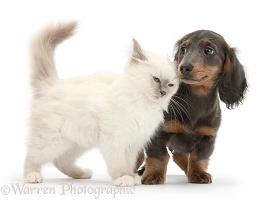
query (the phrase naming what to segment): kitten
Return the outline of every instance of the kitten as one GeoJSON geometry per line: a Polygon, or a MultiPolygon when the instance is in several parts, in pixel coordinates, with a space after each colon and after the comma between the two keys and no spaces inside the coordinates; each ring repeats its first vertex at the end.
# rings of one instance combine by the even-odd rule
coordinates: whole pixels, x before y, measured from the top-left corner
{"type": "Polygon", "coordinates": [[[92,178],[92,171],[88,169],[83,169],[75,165],[75,160],[87,150],[93,147],[99,147],[107,164],[108,172],[114,184],[118,186],[129,186],[141,183],[140,179],[134,174],[136,159],[138,155],[163,120],[163,110],[167,109],[171,97],[177,91],[179,83],[174,65],[168,58],[143,50],[135,39],[133,42],[133,51],[122,75],[107,72],[99,73],[89,76],[80,77],[64,80],[58,78],[53,57],[56,46],[73,34],[77,26],[77,22],[61,22],[54,25],[47,25],[31,42],[31,83],[34,93],[31,110],[30,123],[30,131],[27,144],[27,153],[24,168],[25,181],[29,183],[37,183],[42,182],[41,168],[44,164],[52,162],[61,172],[73,178],[82,179],[92,178]]]}

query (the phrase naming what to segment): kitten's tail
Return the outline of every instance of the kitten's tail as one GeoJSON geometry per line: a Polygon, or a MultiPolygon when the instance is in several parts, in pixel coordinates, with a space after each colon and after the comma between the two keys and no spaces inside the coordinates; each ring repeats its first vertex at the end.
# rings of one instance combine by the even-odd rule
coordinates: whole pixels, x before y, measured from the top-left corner
{"type": "Polygon", "coordinates": [[[73,35],[76,29],[77,25],[77,21],[71,21],[67,22],[60,22],[56,24],[48,25],[41,30],[33,39],[31,42],[30,51],[31,49],[31,84],[35,91],[39,91],[43,87],[51,85],[58,79],[57,71],[56,70],[54,58],[54,54],[56,46],[73,35]]]}

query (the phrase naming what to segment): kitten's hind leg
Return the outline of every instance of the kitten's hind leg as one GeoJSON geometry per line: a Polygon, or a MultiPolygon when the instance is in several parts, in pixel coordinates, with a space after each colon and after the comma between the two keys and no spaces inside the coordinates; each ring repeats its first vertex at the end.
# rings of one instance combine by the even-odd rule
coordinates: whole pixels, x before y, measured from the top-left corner
{"type": "Polygon", "coordinates": [[[69,151],[68,151],[53,162],[54,164],[57,168],[59,170],[66,175],[73,178],[78,179],[89,179],[92,177],[93,173],[90,169],[83,169],[78,166],[75,164],[76,158],[80,157],[84,151],[85,150],[77,149],[79,148],[74,148],[69,151]]]}

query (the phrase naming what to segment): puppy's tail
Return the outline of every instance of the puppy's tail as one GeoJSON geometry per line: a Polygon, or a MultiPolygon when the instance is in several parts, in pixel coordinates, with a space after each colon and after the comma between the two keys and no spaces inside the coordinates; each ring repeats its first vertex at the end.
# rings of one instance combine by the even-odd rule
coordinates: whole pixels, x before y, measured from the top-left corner
{"type": "Polygon", "coordinates": [[[30,50],[31,58],[31,84],[35,91],[40,91],[41,88],[52,85],[58,78],[57,72],[55,67],[54,54],[56,46],[73,35],[76,29],[77,25],[77,21],[71,21],[67,22],[58,22],[60,23],[45,26],[33,39],[31,42],[30,50]]]}

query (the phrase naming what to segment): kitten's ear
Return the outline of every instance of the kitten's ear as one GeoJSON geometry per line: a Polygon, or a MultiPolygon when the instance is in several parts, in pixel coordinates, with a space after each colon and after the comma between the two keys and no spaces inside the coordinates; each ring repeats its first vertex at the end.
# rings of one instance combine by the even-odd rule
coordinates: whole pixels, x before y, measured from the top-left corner
{"type": "Polygon", "coordinates": [[[133,63],[147,62],[148,60],[146,56],[145,57],[144,52],[143,50],[137,41],[138,40],[133,39],[133,47],[131,61],[133,63]]]}

